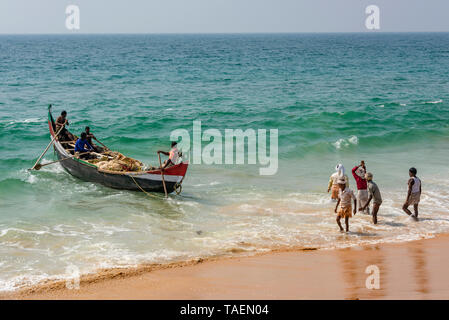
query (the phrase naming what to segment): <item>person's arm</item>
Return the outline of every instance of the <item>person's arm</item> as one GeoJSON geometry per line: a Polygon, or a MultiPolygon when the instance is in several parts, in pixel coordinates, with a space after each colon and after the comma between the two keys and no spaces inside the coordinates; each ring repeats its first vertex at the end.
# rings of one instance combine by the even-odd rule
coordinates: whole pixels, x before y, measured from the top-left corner
{"type": "Polygon", "coordinates": [[[331,175],[328,185],[328,189],[327,192],[329,192],[333,184],[333,180],[331,175]]]}
{"type": "Polygon", "coordinates": [[[60,121],[63,119],[58,118],[56,122],[56,126],[59,128],[63,127],[66,124],[67,120],[64,121],[60,121]]]}
{"type": "Polygon", "coordinates": [[[85,146],[89,147],[87,148],[89,149],[84,152],[90,151],[93,151],[94,150],[93,147],[89,144],[90,143],[86,141],[85,144],[85,146]]]}
{"type": "Polygon", "coordinates": [[[421,195],[422,189],[422,182],[420,179],[420,191],[419,191],[421,195]]]}
{"type": "Polygon", "coordinates": [[[162,165],[162,169],[163,169],[167,168],[171,163],[172,165],[172,161],[169,159],[167,159],[162,165]]]}
{"type": "Polygon", "coordinates": [[[337,213],[337,209],[340,203],[341,199],[339,197],[334,211],[336,213],[337,213]]]}
{"type": "Polygon", "coordinates": [[[408,187],[407,200],[408,201],[411,195],[412,187],[414,183],[414,179],[410,178],[412,179],[409,179],[408,183],[408,187]]]}
{"type": "Polygon", "coordinates": [[[158,154],[161,153],[167,156],[169,156],[169,152],[161,151],[163,150],[158,150],[157,152],[158,154]]]}
{"type": "Polygon", "coordinates": [[[359,181],[357,180],[361,178],[356,174],[356,170],[360,167],[359,166],[355,166],[352,170],[352,174],[355,180],[357,181],[359,181]]]}
{"type": "Polygon", "coordinates": [[[369,205],[372,199],[373,199],[373,195],[371,193],[369,197],[369,198],[365,205],[366,206],[364,206],[361,208],[359,209],[362,211],[366,209],[369,205]]]}

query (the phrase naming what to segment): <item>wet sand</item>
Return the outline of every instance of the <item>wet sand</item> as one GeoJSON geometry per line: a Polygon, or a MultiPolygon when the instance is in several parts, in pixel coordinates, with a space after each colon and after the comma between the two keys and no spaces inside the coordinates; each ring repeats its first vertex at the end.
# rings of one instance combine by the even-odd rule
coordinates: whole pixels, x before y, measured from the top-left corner
{"type": "Polygon", "coordinates": [[[257,256],[197,261],[161,266],[149,266],[132,269],[110,270],[81,278],[80,289],[67,289],[64,282],[60,282],[44,284],[0,297],[5,299],[449,299],[449,236],[445,235],[436,238],[396,244],[386,244],[334,250],[292,251],[274,252],[257,256]],[[380,272],[380,289],[366,289],[366,279],[370,275],[364,272],[369,265],[376,265],[380,272]]]}

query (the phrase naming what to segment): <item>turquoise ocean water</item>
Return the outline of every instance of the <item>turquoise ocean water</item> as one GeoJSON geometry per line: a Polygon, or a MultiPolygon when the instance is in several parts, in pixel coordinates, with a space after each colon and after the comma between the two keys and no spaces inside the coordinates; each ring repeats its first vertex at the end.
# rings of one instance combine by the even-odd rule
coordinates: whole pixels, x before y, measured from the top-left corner
{"type": "MultiPolygon", "coordinates": [[[[362,244],[412,240],[449,232],[449,75],[449,33],[417,34],[154,35],[0,36],[0,290],[10,290],[48,278],[64,278],[67,266],[77,266],[83,274],[100,268],[187,260],[192,258],[251,253],[286,247],[334,248],[362,244]],[[279,170],[275,176],[259,176],[259,165],[190,165],[182,194],[165,200],[160,196],[152,198],[141,193],[115,190],[73,178],[58,165],[48,166],[37,172],[27,172],[49,141],[46,107],[54,103],[54,112],[68,111],[72,131],[79,134],[86,125],[111,148],[150,164],[157,164],[156,150],[168,148],[170,131],[180,128],[192,130],[192,120],[201,120],[203,129],[279,129],[279,170]],[[351,234],[340,234],[334,220],[333,207],[326,192],[328,179],[337,163],[343,163],[348,171],[363,158],[380,186],[384,200],[377,226],[372,225],[368,216],[356,216],[351,221],[351,234]],[[402,213],[400,208],[405,197],[408,169],[414,165],[423,181],[421,221],[416,223],[402,213]]],[[[53,161],[53,150],[44,157],[44,162],[53,161]]]]}

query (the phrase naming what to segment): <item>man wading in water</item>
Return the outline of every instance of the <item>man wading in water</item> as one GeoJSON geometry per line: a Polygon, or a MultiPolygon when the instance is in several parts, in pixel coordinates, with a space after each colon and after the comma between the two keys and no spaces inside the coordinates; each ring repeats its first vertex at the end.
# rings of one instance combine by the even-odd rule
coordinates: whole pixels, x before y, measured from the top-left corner
{"type": "Polygon", "coordinates": [[[373,221],[374,224],[377,224],[377,214],[381,204],[382,204],[382,199],[380,191],[377,185],[373,180],[373,174],[369,172],[367,173],[366,173],[365,177],[368,182],[369,199],[368,200],[364,207],[362,207],[362,210],[365,210],[369,205],[372,199],[373,201],[373,207],[372,211],[373,221]]]}
{"type": "Polygon", "coordinates": [[[357,202],[356,198],[352,190],[347,187],[345,179],[339,179],[338,184],[340,189],[337,203],[335,208],[335,212],[337,215],[336,221],[339,227],[341,232],[345,231],[342,227],[340,220],[343,218],[345,219],[346,232],[349,232],[349,218],[356,214],[357,202]],[[354,208],[352,213],[351,199],[354,201],[354,208]],[[339,205],[340,205],[340,209],[338,210],[339,205]]]}
{"type": "Polygon", "coordinates": [[[362,211],[362,208],[366,208],[363,211],[366,215],[370,213],[369,209],[370,208],[365,206],[368,200],[368,197],[367,182],[365,178],[366,168],[365,163],[362,159],[360,165],[356,166],[352,169],[352,173],[354,178],[356,181],[358,191],[357,194],[357,201],[359,205],[359,211],[362,211]]]}
{"type": "Polygon", "coordinates": [[[406,201],[402,207],[403,211],[416,220],[418,220],[418,205],[419,205],[422,188],[421,180],[416,176],[417,172],[416,168],[413,167],[409,169],[409,174],[410,178],[408,181],[408,188],[407,197],[406,201]],[[414,214],[407,208],[412,204],[414,208],[414,214]]]}

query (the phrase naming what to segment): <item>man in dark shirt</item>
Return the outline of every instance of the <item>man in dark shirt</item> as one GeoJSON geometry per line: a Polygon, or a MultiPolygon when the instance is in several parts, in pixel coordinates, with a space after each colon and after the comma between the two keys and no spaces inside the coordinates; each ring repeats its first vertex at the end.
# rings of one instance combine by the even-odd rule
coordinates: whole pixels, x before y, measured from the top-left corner
{"type": "Polygon", "coordinates": [[[369,172],[365,174],[365,178],[367,181],[369,197],[367,202],[362,209],[363,210],[368,207],[372,199],[373,201],[373,208],[372,212],[373,222],[375,224],[377,224],[377,214],[382,203],[382,199],[381,194],[379,188],[375,182],[373,180],[373,174],[369,172]]]}
{"type": "Polygon", "coordinates": [[[97,141],[98,141],[94,134],[90,132],[90,127],[88,126],[85,127],[85,132],[87,136],[87,140],[88,142],[93,148],[96,152],[101,153],[104,151],[103,148],[93,143],[92,140],[93,139],[97,141]]]}
{"type": "Polygon", "coordinates": [[[59,134],[59,140],[62,141],[73,141],[74,137],[66,128],[69,124],[69,123],[66,117],[68,113],[64,110],[65,111],[62,111],[60,116],[57,118],[56,123],[56,131],[57,133],[60,129],[61,130],[59,134]]]}

